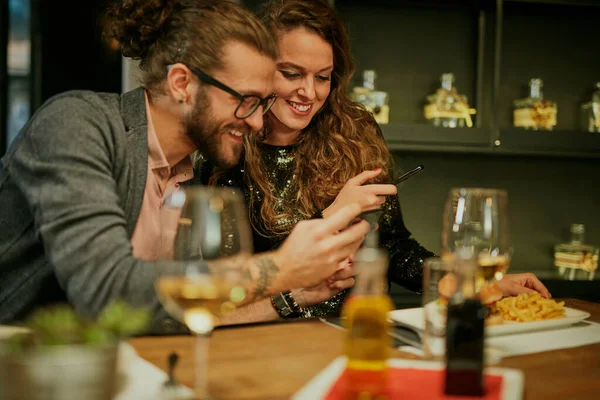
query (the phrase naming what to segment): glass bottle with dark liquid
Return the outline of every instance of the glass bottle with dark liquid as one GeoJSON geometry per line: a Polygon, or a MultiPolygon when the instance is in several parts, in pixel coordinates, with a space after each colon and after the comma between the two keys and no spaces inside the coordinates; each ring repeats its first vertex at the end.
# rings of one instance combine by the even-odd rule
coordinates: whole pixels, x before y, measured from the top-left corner
{"type": "Polygon", "coordinates": [[[476,293],[477,262],[475,257],[466,258],[456,257],[454,271],[459,280],[458,289],[448,302],[446,334],[446,367],[445,394],[461,396],[483,396],[484,392],[483,383],[484,354],[484,322],[486,314],[486,309],[481,303],[476,293]]]}

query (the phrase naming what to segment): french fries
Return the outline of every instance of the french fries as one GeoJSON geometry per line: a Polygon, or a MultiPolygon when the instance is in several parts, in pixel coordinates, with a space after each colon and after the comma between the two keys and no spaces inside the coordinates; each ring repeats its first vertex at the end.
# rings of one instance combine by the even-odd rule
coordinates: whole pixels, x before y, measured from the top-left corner
{"type": "Polygon", "coordinates": [[[552,319],[565,317],[564,302],[557,302],[552,299],[545,299],[539,293],[529,294],[523,293],[513,297],[508,297],[496,302],[495,307],[498,312],[500,312],[505,321],[509,321],[526,322],[552,319]]]}

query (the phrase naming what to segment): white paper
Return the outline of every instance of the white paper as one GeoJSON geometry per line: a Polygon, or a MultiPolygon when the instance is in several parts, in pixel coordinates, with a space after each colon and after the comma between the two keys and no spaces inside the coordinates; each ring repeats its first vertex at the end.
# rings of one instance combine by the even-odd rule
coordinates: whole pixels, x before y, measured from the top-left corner
{"type": "MultiPolygon", "coordinates": [[[[166,396],[162,391],[163,385],[168,379],[167,374],[159,368],[138,356],[134,348],[130,345],[126,343],[121,343],[119,350],[119,390],[113,400],[165,400],[166,396]]],[[[181,391],[184,395],[191,396],[192,392],[189,388],[181,387],[181,391]]]]}

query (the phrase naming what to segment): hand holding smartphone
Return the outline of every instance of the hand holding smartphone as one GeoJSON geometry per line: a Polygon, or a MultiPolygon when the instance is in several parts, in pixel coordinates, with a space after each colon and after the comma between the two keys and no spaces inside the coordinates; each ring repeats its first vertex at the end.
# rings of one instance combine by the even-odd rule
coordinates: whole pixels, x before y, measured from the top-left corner
{"type": "MultiPolygon", "coordinates": [[[[418,165],[418,166],[411,170],[403,174],[392,181],[391,184],[397,186],[408,179],[415,175],[419,173],[424,169],[424,165],[418,165]]],[[[364,212],[360,214],[360,217],[363,218],[367,215],[368,215],[381,212],[381,209],[374,209],[376,210],[371,210],[364,212]]]]}

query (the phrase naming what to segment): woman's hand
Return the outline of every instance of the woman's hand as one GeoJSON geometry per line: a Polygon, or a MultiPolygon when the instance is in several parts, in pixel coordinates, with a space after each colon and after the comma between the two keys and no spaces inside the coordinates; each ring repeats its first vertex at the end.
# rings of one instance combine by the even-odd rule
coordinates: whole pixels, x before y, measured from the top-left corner
{"type": "Polygon", "coordinates": [[[338,269],[336,271],[332,276],[328,278],[329,284],[335,286],[337,281],[342,281],[348,278],[353,277],[357,275],[357,271],[355,271],[353,262],[354,258],[354,254],[351,254],[347,259],[339,263],[338,269]]]}
{"type": "Polygon", "coordinates": [[[300,307],[307,307],[330,299],[345,289],[350,288],[354,285],[355,281],[354,277],[356,273],[354,270],[352,260],[349,258],[340,263],[338,269],[334,275],[313,287],[297,289],[292,290],[292,295],[300,307]]]}
{"type": "Polygon", "coordinates": [[[508,274],[504,276],[502,280],[498,281],[497,284],[501,289],[504,296],[515,296],[521,293],[530,293],[539,292],[544,298],[551,298],[551,294],[539,279],[533,273],[522,273],[520,274],[508,274]]]}
{"type": "Polygon", "coordinates": [[[352,277],[343,280],[339,280],[332,284],[327,280],[324,280],[316,286],[309,288],[292,289],[292,295],[300,307],[304,308],[330,299],[339,293],[344,289],[352,287],[356,280],[352,277]]]}
{"type": "Polygon", "coordinates": [[[361,208],[362,212],[379,209],[386,200],[386,196],[397,194],[397,188],[391,184],[371,184],[363,185],[368,181],[378,176],[381,172],[381,167],[371,171],[365,171],[358,175],[348,180],[335,199],[332,204],[323,211],[323,217],[326,218],[337,210],[349,204],[358,204],[361,208]]]}

